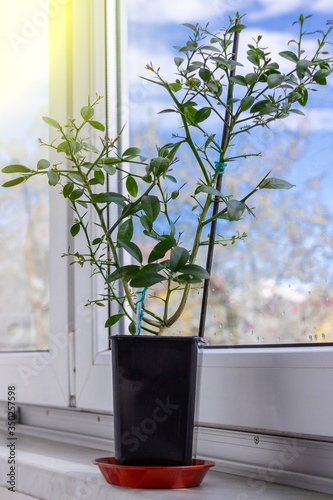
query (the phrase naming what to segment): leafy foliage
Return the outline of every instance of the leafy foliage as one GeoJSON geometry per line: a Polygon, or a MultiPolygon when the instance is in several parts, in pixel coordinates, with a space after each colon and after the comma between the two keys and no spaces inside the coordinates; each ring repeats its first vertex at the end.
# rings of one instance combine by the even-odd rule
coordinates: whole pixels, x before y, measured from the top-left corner
{"type": "MultiPolygon", "coordinates": [[[[221,224],[233,224],[252,211],[245,203],[249,197],[265,189],[290,189],[294,185],[284,180],[266,176],[256,181],[252,190],[240,200],[221,193],[217,187],[218,172],[214,165],[216,161],[230,164],[242,157],[257,156],[261,153],[233,156],[229,152],[239,134],[248,133],[256,127],[268,127],[271,122],[289,117],[292,113],[303,114],[299,107],[306,106],[310,90],[315,90],[326,83],[332,71],[332,59],[327,57],[326,46],[331,27],[326,32],[320,31],[314,55],[304,57],[303,45],[305,17],[301,16],[297,22],[300,28],[298,40],[291,41],[295,50],[280,51],[279,57],[288,61],[290,68],[288,74],[280,71],[279,61],[273,61],[267,49],[261,47],[261,35],[247,48],[247,61],[239,62],[232,52],[233,37],[247,28],[238,14],[228,27],[217,33],[211,33],[207,27],[190,24],[184,25],[191,31],[187,45],[176,47],[181,56],[174,58],[177,75],[175,81],[166,82],[151,63],[146,68],[154,77],[145,79],[159,86],[169,95],[173,108],[163,109],[161,113],[174,112],[180,117],[182,135],[173,135],[173,142],[158,148],[156,157],[149,160],[141,156],[141,148],[132,146],[122,153],[117,146],[119,136],[113,140],[102,136],[99,147],[89,143],[83,135],[90,128],[104,132],[104,125],[93,119],[100,97],[80,109],[81,124],[71,119],[69,125],[61,126],[54,118],[43,117],[44,121],[57,130],[59,140],[49,144],[40,142],[66,158],[66,169],[59,163],[51,165],[48,160],[41,159],[34,169],[19,164],[3,167],[2,172],[10,175],[19,174],[2,185],[8,187],[18,185],[37,175],[44,175],[51,186],[58,186],[73,209],[74,220],[70,230],[71,237],[84,234],[87,245],[87,254],[70,254],[79,265],[88,264],[104,278],[106,291],[100,297],[90,302],[101,306],[110,299],[118,304],[119,311],[107,320],[106,327],[112,326],[124,316],[129,317],[131,334],[136,330],[131,317],[135,309],[135,298],[132,288],[143,287],[164,286],[164,311],[162,317],[145,309],[143,329],[153,333],[159,333],[174,324],[183,312],[190,288],[201,286],[203,280],[210,278],[206,269],[196,263],[200,246],[212,244],[203,239],[203,231],[212,221],[222,219],[221,224]],[[193,156],[193,171],[198,183],[190,197],[197,219],[191,248],[183,248],[177,226],[180,217],[170,218],[170,205],[179,197],[181,186],[168,193],[169,183],[177,183],[176,155],[183,145],[189,147],[193,156]],[[108,191],[107,177],[116,176],[123,181],[124,194],[108,191]],[[96,213],[99,236],[91,240],[88,216],[90,208],[96,213]],[[176,312],[168,312],[171,293],[183,289],[183,296],[176,312]],[[133,264],[123,264],[119,256],[120,249],[131,257],[133,264]],[[109,228],[107,213],[109,207],[117,216],[115,222],[109,228]],[[211,214],[213,202],[221,204],[221,208],[211,214]],[[121,280],[124,293],[119,295],[116,283],[121,280]],[[139,244],[134,228],[141,228],[141,239],[139,244]],[[250,63],[252,67],[248,74],[242,69],[250,63]]],[[[224,246],[247,236],[238,234],[228,240],[219,234],[214,244],[224,246]]]]}

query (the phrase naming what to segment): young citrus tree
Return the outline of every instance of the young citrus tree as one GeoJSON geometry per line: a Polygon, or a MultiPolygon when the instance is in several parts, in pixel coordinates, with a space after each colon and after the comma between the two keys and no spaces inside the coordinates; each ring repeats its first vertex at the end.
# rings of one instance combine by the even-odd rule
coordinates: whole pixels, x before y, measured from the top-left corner
{"type": "MultiPolygon", "coordinates": [[[[245,214],[253,212],[247,205],[247,200],[261,190],[288,189],[293,186],[288,182],[268,175],[255,181],[253,187],[246,196],[238,200],[230,194],[222,194],[221,186],[226,167],[248,156],[258,156],[260,152],[244,155],[236,152],[238,137],[258,127],[268,127],[271,122],[290,117],[293,113],[302,114],[301,108],[307,105],[309,91],[326,84],[332,69],[332,59],[326,49],[331,28],[316,33],[316,47],[310,56],[303,49],[305,17],[301,16],[298,21],[299,33],[290,50],[279,52],[280,61],[274,61],[267,49],[261,48],[261,35],[247,47],[247,61],[237,61],[237,38],[246,27],[238,13],[226,28],[216,33],[211,33],[208,26],[186,24],[190,31],[189,40],[185,46],[176,47],[180,54],[174,59],[177,77],[169,83],[161,75],[160,70],[148,64],[147,69],[153,76],[149,80],[168,93],[172,107],[160,112],[178,114],[181,127],[173,136],[173,141],[157,149],[157,157],[148,160],[141,155],[141,149],[133,146],[122,152],[117,147],[119,136],[113,139],[101,135],[101,142],[98,147],[89,143],[86,138],[91,127],[104,133],[104,125],[94,119],[94,110],[100,99],[90,102],[81,109],[81,124],[72,119],[64,127],[52,118],[44,117],[44,121],[58,131],[58,140],[50,144],[40,141],[42,145],[57,151],[66,161],[50,165],[49,160],[41,159],[34,168],[16,164],[3,167],[2,173],[20,175],[4,183],[3,187],[11,187],[22,183],[37,175],[44,175],[50,185],[58,187],[73,209],[74,219],[70,232],[74,238],[80,231],[84,233],[87,245],[85,250],[71,254],[80,265],[91,265],[93,274],[100,273],[105,284],[105,293],[90,301],[101,305],[110,300],[116,301],[119,311],[107,320],[106,327],[112,326],[124,316],[128,318],[130,333],[135,334],[134,312],[138,312],[139,330],[156,334],[164,332],[178,320],[184,310],[191,287],[197,287],[210,277],[211,261],[207,266],[197,262],[199,249],[203,244],[211,248],[227,241],[215,236],[215,230],[210,229],[210,239],[208,245],[202,233],[218,220],[224,222],[240,220],[245,214]],[[182,246],[177,225],[182,213],[171,216],[171,207],[179,195],[177,184],[177,163],[184,145],[188,146],[193,156],[192,176],[196,178],[195,188],[188,196],[197,220],[189,247],[182,246]],[[163,284],[163,314],[158,314],[142,307],[146,290],[163,284]],[[107,190],[107,179],[119,172],[124,182],[125,195],[107,190]],[[97,216],[98,237],[91,239],[88,214],[91,208],[97,216]],[[119,206],[119,217],[110,227],[107,222],[108,208],[119,206]],[[182,289],[182,296],[176,309],[170,311],[170,299],[173,293],[182,289]],[[119,248],[132,258],[132,264],[122,264],[118,255],[119,248]],[[287,73],[281,72],[279,63],[282,59],[290,61],[290,69],[287,73]],[[142,246],[153,243],[147,259],[143,258],[142,246]],[[138,241],[134,226],[141,228],[138,241]],[[139,298],[134,292],[142,288],[139,298]],[[123,284],[119,294],[118,280],[123,284]],[[244,68],[249,66],[251,71],[245,72],[244,68]],[[176,188],[169,189],[173,182],[176,188]]],[[[242,238],[247,235],[235,235],[230,242],[242,238]]]]}

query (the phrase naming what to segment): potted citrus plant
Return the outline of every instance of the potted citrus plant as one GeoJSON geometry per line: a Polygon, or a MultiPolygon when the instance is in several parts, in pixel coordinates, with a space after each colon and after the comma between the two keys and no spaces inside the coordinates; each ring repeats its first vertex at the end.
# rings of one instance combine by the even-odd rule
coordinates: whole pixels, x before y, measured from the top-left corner
{"type": "Polygon", "coordinates": [[[50,186],[57,187],[70,204],[74,214],[71,237],[83,231],[87,247],[76,253],[69,253],[78,264],[91,266],[92,274],[100,274],[105,284],[104,293],[90,300],[90,304],[103,305],[113,300],[118,310],[105,321],[107,329],[122,320],[132,335],[112,337],[114,400],[115,411],[125,410],[125,414],[115,416],[116,459],[119,464],[186,465],[191,463],[197,346],[194,338],[170,337],[166,335],[169,328],[179,320],[185,308],[191,288],[204,287],[201,326],[192,335],[202,337],[214,246],[234,242],[247,236],[237,234],[228,241],[215,235],[217,221],[226,224],[253,213],[246,200],[257,193],[273,189],[290,189],[293,184],[268,174],[263,178],[256,179],[248,194],[238,201],[230,194],[221,192],[222,180],[234,162],[252,155],[237,153],[238,137],[258,127],[268,127],[270,123],[302,112],[307,103],[309,91],[326,84],[332,69],[332,59],[326,50],[327,40],[331,28],[320,32],[312,55],[306,55],[303,49],[305,17],[298,19],[299,35],[290,50],[280,52],[278,60],[288,61],[289,71],[281,72],[279,62],[273,60],[268,50],[261,47],[261,35],[249,45],[245,62],[237,60],[238,37],[246,27],[238,13],[221,32],[211,33],[208,26],[187,24],[190,34],[187,45],[177,47],[179,53],[175,60],[176,78],[172,81],[166,81],[152,63],[146,65],[150,75],[147,79],[169,95],[171,106],[160,112],[177,114],[181,126],[169,143],[158,147],[155,158],[147,159],[139,147],[133,146],[124,151],[117,149],[117,138],[104,137],[104,124],[94,120],[94,110],[101,97],[89,102],[81,110],[81,123],[71,120],[63,126],[52,118],[44,117],[44,121],[57,130],[59,140],[50,144],[41,140],[41,145],[57,150],[61,159],[56,165],[42,158],[36,166],[10,165],[3,168],[2,173],[19,175],[2,184],[5,188],[18,185],[37,175],[44,175],[50,186]],[[197,216],[196,227],[191,228],[192,240],[188,247],[183,246],[177,226],[180,215],[174,215],[170,209],[182,192],[177,179],[178,162],[184,145],[190,150],[193,160],[191,176],[197,180],[188,200],[197,216]],[[107,189],[107,179],[118,172],[122,175],[122,188],[114,192],[107,189]],[[86,138],[91,127],[100,131],[100,145],[90,144],[86,138]],[[95,215],[98,235],[92,238],[89,223],[89,215],[92,210],[95,215]],[[161,305],[159,309],[147,307],[144,300],[147,293],[161,305]],[[198,251],[204,244],[208,249],[207,262],[198,262],[198,251]],[[107,212],[115,207],[119,213],[117,219],[109,226],[107,212]],[[182,294],[177,307],[170,308],[171,298],[181,290],[182,294]],[[124,262],[119,256],[119,250],[129,258],[124,262]],[[209,230],[209,241],[205,241],[203,234],[209,230]],[[148,379],[151,385],[149,390],[145,384],[148,379]],[[187,402],[179,402],[184,394],[187,402]],[[154,296],[154,287],[160,291],[154,296]],[[171,375],[164,374],[167,367],[171,375]]]}

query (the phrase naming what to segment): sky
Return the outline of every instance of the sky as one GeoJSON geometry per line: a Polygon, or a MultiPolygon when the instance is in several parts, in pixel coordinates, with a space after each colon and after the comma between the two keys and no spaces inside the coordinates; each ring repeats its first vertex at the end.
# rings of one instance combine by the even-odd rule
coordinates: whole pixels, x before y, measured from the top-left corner
{"type": "MultiPolygon", "coordinates": [[[[148,62],[153,62],[154,67],[161,67],[161,73],[169,81],[173,81],[175,72],[174,57],[180,54],[172,47],[186,42],[190,30],[184,27],[182,23],[204,24],[209,23],[211,32],[227,25],[229,16],[235,17],[235,10],[245,17],[241,21],[249,27],[241,33],[238,59],[245,65],[238,73],[251,71],[251,65],[246,57],[247,44],[252,42],[258,35],[262,35],[262,46],[268,47],[273,57],[277,58],[281,71],[287,71],[289,62],[277,55],[281,50],[292,50],[292,45],[288,45],[288,41],[298,36],[298,26],[293,26],[294,21],[298,20],[300,14],[312,16],[306,21],[307,30],[311,32],[317,29],[327,30],[326,20],[333,20],[333,0],[212,0],[208,2],[200,0],[171,0],[167,2],[159,0],[153,2],[146,0],[127,0],[129,24],[128,33],[128,63],[130,126],[133,134],[150,127],[152,123],[163,134],[174,132],[178,125],[172,115],[158,115],[159,110],[170,106],[167,95],[156,86],[142,80],[139,76],[152,77],[144,67],[148,62]]],[[[308,165],[307,171],[310,178],[313,173],[313,162],[320,165],[328,172],[333,154],[333,77],[326,86],[321,86],[318,92],[311,92],[308,105],[305,111],[306,116],[293,115],[271,127],[275,134],[279,129],[285,133],[296,133],[300,130],[307,135],[306,152],[296,162],[292,181],[299,181],[301,165],[304,179],[304,160],[308,165]]],[[[316,43],[314,36],[313,40],[305,39],[304,47],[310,53],[316,43]]],[[[330,181],[333,185],[333,178],[330,174],[330,181]]],[[[333,42],[333,31],[330,40],[333,42]]]]}

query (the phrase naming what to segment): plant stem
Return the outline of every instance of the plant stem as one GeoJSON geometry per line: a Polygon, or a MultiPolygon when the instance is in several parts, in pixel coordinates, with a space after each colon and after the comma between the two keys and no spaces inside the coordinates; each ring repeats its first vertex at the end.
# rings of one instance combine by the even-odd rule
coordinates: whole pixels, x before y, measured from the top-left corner
{"type": "MultiPolygon", "coordinates": [[[[216,229],[217,221],[216,216],[219,210],[219,198],[215,196],[215,200],[213,206],[213,220],[211,226],[207,256],[206,267],[207,272],[211,274],[214,250],[214,245],[216,233],[216,229]]],[[[210,277],[204,281],[204,283],[200,319],[198,337],[204,337],[204,331],[207,311],[210,277]]],[[[219,161],[223,162],[228,147],[231,131],[229,126],[231,118],[231,113],[227,108],[226,110],[223,131],[220,155],[219,161]]],[[[238,49],[239,33],[236,31],[234,35],[232,59],[236,62],[238,49]]],[[[216,189],[221,192],[223,173],[221,173],[217,176],[216,189]]],[[[229,81],[227,103],[232,98],[233,90],[233,84],[229,81]]],[[[230,73],[232,77],[235,73],[235,67],[230,73]]]]}

